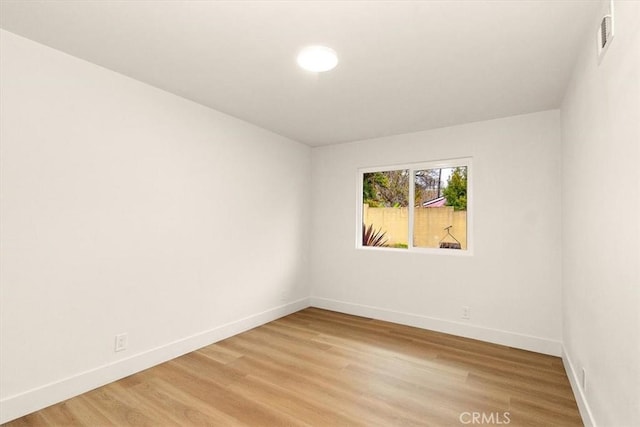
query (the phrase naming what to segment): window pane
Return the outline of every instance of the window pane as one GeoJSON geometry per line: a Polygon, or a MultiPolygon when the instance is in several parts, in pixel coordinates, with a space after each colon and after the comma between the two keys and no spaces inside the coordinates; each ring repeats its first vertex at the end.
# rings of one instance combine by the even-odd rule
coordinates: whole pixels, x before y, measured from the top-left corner
{"type": "Polygon", "coordinates": [[[415,186],[414,227],[413,246],[428,248],[467,249],[467,170],[465,166],[455,167],[419,170],[415,171],[414,182],[415,186]]]}
{"type": "Polygon", "coordinates": [[[408,217],[410,172],[406,169],[378,172],[364,173],[362,185],[363,191],[363,201],[362,218],[363,228],[362,232],[363,246],[382,246],[396,248],[408,248],[408,217]]]}

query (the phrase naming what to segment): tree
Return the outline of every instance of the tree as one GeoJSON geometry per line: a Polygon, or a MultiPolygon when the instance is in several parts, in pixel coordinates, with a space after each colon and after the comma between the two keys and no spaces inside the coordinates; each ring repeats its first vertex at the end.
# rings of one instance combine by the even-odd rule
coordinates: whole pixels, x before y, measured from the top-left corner
{"type": "Polygon", "coordinates": [[[363,202],[368,204],[372,207],[379,207],[381,203],[379,199],[380,187],[388,187],[388,179],[384,172],[375,172],[373,173],[365,173],[363,179],[363,202]]]}
{"type": "Polygon", "coordinates": [[[452,206],[457,211],[462,211],[467,210],[467,167],[456,167],[449,178],[447,186],[444,190],[443,193],[446,199],[446,206],[452,206]]]}
{"type": "Polygon", "coordinates": [[[388,171],[368,173],[364,173],[363,186],[363,201],[373,207],[408,207],[409,181],[409,175],[407,170],[395,170],[393,171],[388,171]]]}
{"type": "Polygon", "coordinates": [[[443,186],[441,181],[442,173],[442,168],[435,169],[415,170],[415,206],[421,206],[425,203],[442,196],[442,188],[443,186]]]}

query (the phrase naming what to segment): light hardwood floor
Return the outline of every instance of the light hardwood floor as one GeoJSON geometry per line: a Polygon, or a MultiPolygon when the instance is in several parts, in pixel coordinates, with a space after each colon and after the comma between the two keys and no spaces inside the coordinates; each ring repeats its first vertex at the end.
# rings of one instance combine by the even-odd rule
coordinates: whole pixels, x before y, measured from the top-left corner
{"type": "Polygon", "coordinates": [[[452,426],[477,425],[550,426],[573,426],[582,424],[569,383],[559,358],[400,325],[312,308],[301,311],[11,422],[5,426],[143,426],[239,425],[258,426],[452,426]]]}

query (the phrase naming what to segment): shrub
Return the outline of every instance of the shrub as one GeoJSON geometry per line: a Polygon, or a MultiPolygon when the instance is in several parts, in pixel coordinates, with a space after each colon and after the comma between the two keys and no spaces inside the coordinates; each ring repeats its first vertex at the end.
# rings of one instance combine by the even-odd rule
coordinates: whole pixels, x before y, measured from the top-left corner
{"type": "Polygon", "coordinates": [[[364,223],[362,226],[362,236],[363,240],[362,242],[363,246],[370,246],[385,247],[389,245],[387,245],[388,239],[385,237],[386,233],[380,229],[379,230],[375,230],[372,224],[367,227],[364,223]]]}

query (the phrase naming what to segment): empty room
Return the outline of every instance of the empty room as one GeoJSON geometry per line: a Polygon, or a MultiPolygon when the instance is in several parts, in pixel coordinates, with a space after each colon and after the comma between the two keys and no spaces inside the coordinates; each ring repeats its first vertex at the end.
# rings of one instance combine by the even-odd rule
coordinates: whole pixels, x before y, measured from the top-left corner
{"type": "Polygon", "coordinates": [[[453,426],[482,425],[640,427],[640,0],[286,1],[62,0],[40,1],[0,0],[0,424],[8,426],[453,426]]]}

